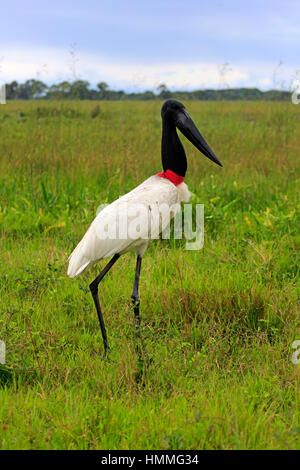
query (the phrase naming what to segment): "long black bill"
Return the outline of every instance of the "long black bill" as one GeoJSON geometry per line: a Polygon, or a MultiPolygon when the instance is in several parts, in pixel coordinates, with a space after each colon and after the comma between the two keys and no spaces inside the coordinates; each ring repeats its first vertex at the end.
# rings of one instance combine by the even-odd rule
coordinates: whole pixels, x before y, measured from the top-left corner
{"type": "Polygon", "coordinates": [[[222,167],[223,166],[215,154],[209,146],[199,131],[189,115],[186,110],[181,110],[178,114],[176,125],[182,133],[199,151],[211,160],[217,164],[222,167]]]}

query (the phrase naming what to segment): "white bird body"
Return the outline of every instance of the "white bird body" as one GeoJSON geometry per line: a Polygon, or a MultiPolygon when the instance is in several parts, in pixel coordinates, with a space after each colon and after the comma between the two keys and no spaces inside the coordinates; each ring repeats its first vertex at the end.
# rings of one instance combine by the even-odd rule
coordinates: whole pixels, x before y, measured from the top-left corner
{"type": "MultiPolygon", "coordinates": [[[[182,202],[188,202],[190,195],[187,185],[183,182],[177,186],[168,179],[154,174],[134,189],[113,202],[102,210],[95,218],[84,236],[71,254],[69,259],[68,276],[72,278],[78,276],[89,267],[104,258],[111,257],[117,254],[121,255],[133,249],[135,250],[137,255],[143,256],[146,249],[151,238],[150,229],[152,234],[160,234],[165,227],[165,224],[161,217],[157,217],[157,212],[152,210],[155,205],[165,205],[171,208],[182,202]],[[129,227],[132,220],[136,217],[135,211],[136,205],[143,205],[148,213],[149,223],[141,226],[138,236],[131,236],[127,233],[126,239],[118,236],[104,238],[99,236],[99,233],[103,233],[104,227],[111,227],[115,225],[118,233],[120,228],[119,220],[123,221],[125,227],[129,227]]],[[[170,216],[174,216],[173,212],[170,216]]]]}

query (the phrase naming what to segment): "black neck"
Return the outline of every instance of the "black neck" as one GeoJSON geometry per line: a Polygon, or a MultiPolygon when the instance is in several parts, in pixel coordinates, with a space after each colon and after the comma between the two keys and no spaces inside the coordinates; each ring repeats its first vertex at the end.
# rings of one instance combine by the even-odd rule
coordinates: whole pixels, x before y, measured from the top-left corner
{"type": "Polygon", "coordinates": [[[168,169],[183,177],[184,177],[187,169],[187,161],[185,152],[182,144],[177,134],[175,125],[171,121],[166,118],[163,118],[162,137],[161,151],[162,155],[162,163],[164,171],[168,169]]]}

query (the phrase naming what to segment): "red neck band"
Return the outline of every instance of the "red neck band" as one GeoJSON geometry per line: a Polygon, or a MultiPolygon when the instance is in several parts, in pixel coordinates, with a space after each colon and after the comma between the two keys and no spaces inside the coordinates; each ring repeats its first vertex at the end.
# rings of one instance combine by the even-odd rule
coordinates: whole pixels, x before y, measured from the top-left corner
{"type": "Polygon", "coordinates": [[[161,172],[156,175],[169,180],[176,186],[177,186],[183,182],[184,181],[184,177],[183,177],[168,169],[167,168],[166,172],[161,172]]]}

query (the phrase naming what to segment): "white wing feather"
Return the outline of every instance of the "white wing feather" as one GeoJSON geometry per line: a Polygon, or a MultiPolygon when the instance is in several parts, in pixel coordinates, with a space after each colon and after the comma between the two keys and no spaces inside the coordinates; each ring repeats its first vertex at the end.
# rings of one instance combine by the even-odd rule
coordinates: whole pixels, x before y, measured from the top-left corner
{"type": "MultiPolygon", "coordinates": [[[[177,187],[167,179],[154,175],[130,192],[121,197],[106,207],[97,215],[84,236],[72,253],[69,259],[68,275],[71,277],[76,277],[89,267],[101,259],[113,256],[115,254],[122,254],[132,249],[142,255],[147,247],[149,239],[149,226],[151,226],[152,232],[161,232],[161,220],[153,215],[151,207],[155,204],[160,205],[164,203],[170,206],[183,201],[188,201],[189,197],[189,192],[185,182],[177,187]],[[119,215],[126,205],[128,207],[135,204],[142,204],[149,208],[148,217],[151,221],[150,224],[141,227],[138,238],[133,238],[129,237],[122,239],[117,237],[102,239],[99,235],[99,231],[105,226],[109,227],[115,224],[116,216],[116,211],[119,215]]],[[[127,227],[130,223],[130,217],[127,215],[127,227]]]]}

